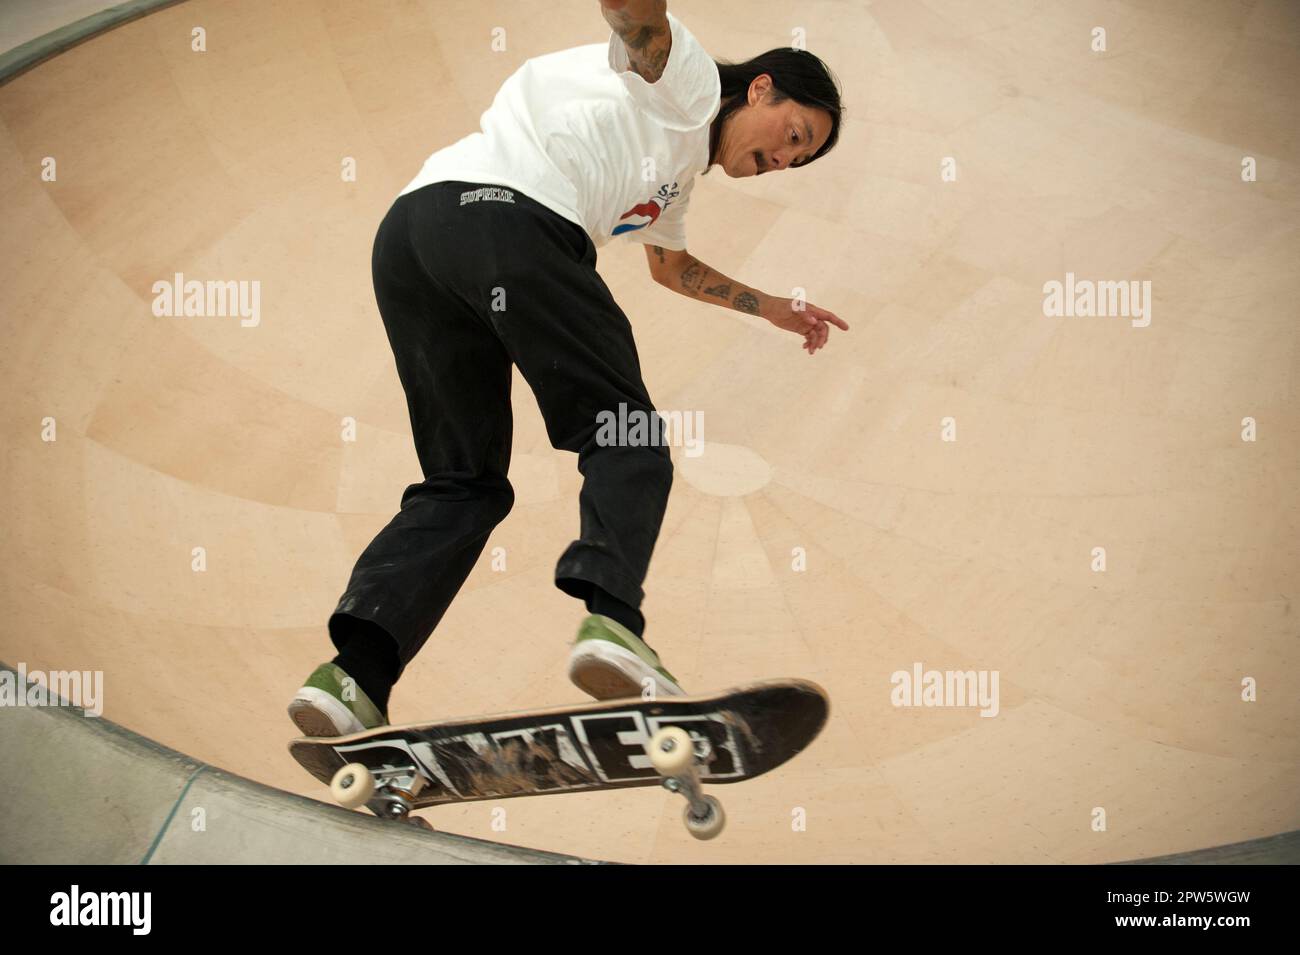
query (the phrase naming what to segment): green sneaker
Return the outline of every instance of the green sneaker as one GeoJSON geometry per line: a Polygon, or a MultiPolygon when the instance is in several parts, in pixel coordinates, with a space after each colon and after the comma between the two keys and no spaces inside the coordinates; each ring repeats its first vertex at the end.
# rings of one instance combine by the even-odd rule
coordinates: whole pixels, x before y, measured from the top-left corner
{"type": "Polygon", "coordinates": [[[646,679],[651,681],[656,696],[680,696],[686,693],[670,672],[662,666],[657,654],[627,628],[610,618],[602,615],[590,615],[582,623],[569,658],[569,678],[578,687],[597,700],[642,697],[646,679]]]}
{"type": "Polygon", "coordinates": [[[358,685],[335,663],[325,663],[315,669],[287,707],[290,718],[305,736],[314,737],[341,736],[388,724],[388,720],[358,685]]]}

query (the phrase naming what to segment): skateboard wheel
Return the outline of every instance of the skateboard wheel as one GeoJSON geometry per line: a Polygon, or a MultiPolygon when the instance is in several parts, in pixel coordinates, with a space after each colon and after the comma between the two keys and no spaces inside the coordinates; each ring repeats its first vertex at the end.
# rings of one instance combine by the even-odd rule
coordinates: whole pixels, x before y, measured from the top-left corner
{"type": "Polygon", "coordinates": [[[697,817],[693,814],[689,805],[685,809],[683,817],[687,829],[692,836],[700,840],[709,840],[720,834],[725,826],[726,819],[724,810],[719,800],[715,796],[708,795],[703,797],[705,802],[708,806],[708,814],[702,818],[697,817]]]}
{"type": "Polygon", "coordinates": [[[670,726],[660,730],[652,737],[649,747],[649,756],[653,766],[662,776],[671,777],[682,775],[691,767],[695,759],[694,744],[688,732],[680,727],[670,726]]]}
{"type": "Polygon", "coordinates": [[[341,806],[351,809],[358,808],[370,799],[374,791],[374,780],[367,765],[352,763],[343,767],[336,772],[331,783],[331,795],[341,806]]]}

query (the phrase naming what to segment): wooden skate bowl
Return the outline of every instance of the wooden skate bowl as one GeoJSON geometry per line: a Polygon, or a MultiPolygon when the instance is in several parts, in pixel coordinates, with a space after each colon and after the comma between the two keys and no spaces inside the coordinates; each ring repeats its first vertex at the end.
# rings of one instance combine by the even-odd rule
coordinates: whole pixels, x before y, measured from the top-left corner
{"type": "MultiPolygon", "coordinates": [[[[703,415],[705,454],[674,448],[675,486],[646,587],[647,638],[694,693],[783,675],[816,680],[834,700],[834,718],[799,760],[729,793],[727,835],[703,846],[679,830],[675,801],[653,789],[509,803],[510,842],[591,857],[650,862],[1105,862],[1186,852],[1300,829],[1297,663],[1297,292],[1296,5],[1281,3],[1150,3],[1106,8],[1107,50],[1091,49],[1097,11],[1075,5],[880,1],[807,8],[797,26],[839,75],[849,108],[839,148],[806,169],[735,181],[717,168],[697,182],[689,222],[690,251],[735,279],[834,310],[854,327],[809,359],[792,335],[654,285],[639,245],[619,239],[600,249],[599,271],[634,323],[646,382],[660,407],[703,415]],[[1151,322],[1043,315],[1044,284],[1066,278],[1153,283],[1151,322]],[[915,669],[999,677],[997,707],[895,705],[893,676],[915,669]]],[[[301,679],[332,652],[322,628],[355,558],[418,476],[403,399],[369,285],[373,229],[429,152],[471,131],[503,79],[528,57],[609,36],[593,5],[191,0],[94,36],[0,85],[0,294],[4,528],[0,657],[33,668],[102,671],[106,717],[197,760],[299,795],[327,796],[284,752],[293,729],[283,710],[301,679]],[[154,285],[175,277],[260,284],[259,318],[155,316],[154,285]]],[[[551,449],[531,395],[517,379],[513,508],[436,633],[395,688],[394,722],[576,702],[563,667],[582,609],[552,586],[554,560],[576,531],[576,462],[551,449]]],[[[715,56],[736,60],[792,40],[781,4],[679,0],[672,9],[715,56]]],[[[491,839],[493,801],[440,810],[440,827],[491,839]]]]}

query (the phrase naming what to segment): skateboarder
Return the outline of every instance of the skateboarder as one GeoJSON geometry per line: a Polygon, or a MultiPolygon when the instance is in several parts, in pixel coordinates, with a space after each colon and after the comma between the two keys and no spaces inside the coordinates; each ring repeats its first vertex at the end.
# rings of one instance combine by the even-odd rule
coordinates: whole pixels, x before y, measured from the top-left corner
{"type": "Polygon", "coordinates": [[[552,446],[578,454],[581,532],[557,562],[555,585],[587,605],[569,660],[570,679],[598,700],[639,694],[647,677],[661,695],[682,694],[682,688],[646,641],[642,586],[666,506],[674,468],[665,444],[603,444],[598,415],[626,411],[653,415],[629,321],[596,271],[597,247],[622,234],[644,244],[654,280],[688,296],[755,315],[802,337],[810,355],[826,343],[830,325],[848,329],[832,312],[751,289],[709,268],[686,251],[684,219],[695,176],[719,164],[730,177],[746,177],[809,164],[837,142],[842,111],[835,81],[816,55],[778,48],[740,64],[715,63],[662,0],[601,0],[602,12],[614,31],[608,43],[578,47],[529,60],[505,82],[476,132],[432,155],[395,201],[378,229],[371,260],[375,294],[405,394],[424,480],[405,489],[399,512],[362,553],[328,625],[338,655],[314,671],[289,705],[290,716],[305,736],[334,736],[386,724],[390,689],[441,619],[514,497],[507,475],[512,436],[511,369],[516,365],[536,396],[552,446]]]}

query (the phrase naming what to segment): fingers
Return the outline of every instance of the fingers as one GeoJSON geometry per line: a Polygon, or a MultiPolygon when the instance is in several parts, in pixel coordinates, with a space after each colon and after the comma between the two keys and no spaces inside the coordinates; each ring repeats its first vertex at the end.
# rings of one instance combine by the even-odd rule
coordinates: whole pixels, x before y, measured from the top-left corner
{"type": "Polygon", "coordinates": [[[845,331],[849,331],[849,325],[833,313],[822,309],[818,309],[817,317],[824,322],[828,322],[845,331]]]}
{"type": "Polygon", "coordinates": [[[816,328],[810,328],[803,332],[803,341],[801,345],[803,349],[811,354],[814,348],[816,328]]]}
{"type": "Polygon", "coordinates": [[[804,339],[803,348],[812,354],[826,345],[829,337],[829,327],[825,321],[817,320],[804,332],[804,339]]]}
{"type": "Polygon", "coordinates": [[[802,329],[784,322],[776,322],[787,329],[803,335],[804,339],[802,347],[811,355],[827,344],[829,336],[829,326],[832,325],[844,331],[849,331],[849,324],[829,311],[807,303],[803,309],[793,309],[794,313],[802,317],[802,329]]]}

